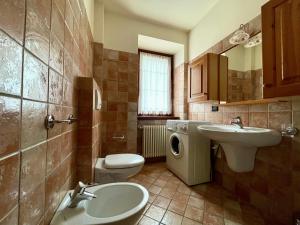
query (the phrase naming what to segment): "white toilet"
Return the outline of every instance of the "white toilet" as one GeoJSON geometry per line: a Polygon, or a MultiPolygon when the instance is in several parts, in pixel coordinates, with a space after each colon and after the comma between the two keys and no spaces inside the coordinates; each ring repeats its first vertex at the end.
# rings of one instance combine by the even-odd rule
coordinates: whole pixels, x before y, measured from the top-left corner
{"type": "Polygon", "coordinates": [[[98,158],[95,167],[95,182],[101,184],[115,182],[127,181],[128,178],[133,176],[140,172],[143,167],[145,161],[143,157],[139,155],[135,154],[111,154],[113,155],[108,155],[104,158],[98,158]]]}

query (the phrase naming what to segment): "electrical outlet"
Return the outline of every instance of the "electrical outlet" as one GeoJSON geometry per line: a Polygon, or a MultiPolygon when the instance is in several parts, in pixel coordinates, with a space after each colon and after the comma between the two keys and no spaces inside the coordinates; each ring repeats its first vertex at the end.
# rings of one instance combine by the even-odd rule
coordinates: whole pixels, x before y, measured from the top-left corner
{"type": "Polygon", "coordinates": [[[212,112],[216,112],[219,111],[219,107],[217,106],[212,106],[212,112]]]}

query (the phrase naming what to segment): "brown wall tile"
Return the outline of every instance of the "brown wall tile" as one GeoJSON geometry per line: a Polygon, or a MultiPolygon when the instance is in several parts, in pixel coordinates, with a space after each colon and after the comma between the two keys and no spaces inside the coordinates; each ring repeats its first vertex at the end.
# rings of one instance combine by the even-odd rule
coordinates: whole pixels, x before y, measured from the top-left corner
{"type": "Polygon", "coordinates": [[[45,200],[45,204],[46,210],[49,208],[55,209],[58,205],[60,200],[60,188],[62,185],[63,178],[60,173],[62,173],[61,167],[59,167],[51,174],[46,178],[45,200]]]}
{"type": "Polygon", "coordinates": [[[47,114],[47,105],[43,103],[30,101],[26,100],[23,100],[22,111],[22,123],[21,142],[21,146],[23,149],[30,146],[31,145],[36,144],[42,141],[46,140],[47,134],[47,132],[44,126],[44,121],[45,117],[47,114]]]}
{"type": "Polygon", "coordinates": [[[9,212],[9,213],[4,219],[0,221],[0,225],[18,225],[18,206],[16,206],[13,210],[9,212]]]}
{"type": "Polygon", "coordinates": [[[26,26],[25,43],[25,47],[37,56],[43,61],[48,64],[49,52],[49,44],[50,24],[51,0],[28,0],[27,3],[26,26]]]}
{"type": "Polygon", "coordinates": [[[32,191],[44,180],[46,168],[46,159],[47,143],[45,142],[37,146],[21,152],[21,172],[20,189],[20,193],[21,197],[26,195],[32,191]]]}
{"type": "Polygon", "coordinates": [[[50,103],[61,104],[62,100],[63,91],[62,88],[63,88],[62,86],[63,78],[57,73],[54,70],[50,69],[49,72],[49,100],[48,100],[50,103]]]}
{"type": "Polygon", "coordinates": [[[30,52],[25,51],[24,59],[23,74],[23,97],[29,99],[43,101],[47,101],[48,93],[48,67],[43,63],[35,57],[29,53],[30,52]]]}
{"type": "MultiPolygon", "coordinates": [[[[51,220],[58,205],[67,190],[71,189],[76,181],[76,174],[77,122],[70,125],[56,124],[54,128],[47,131],[44,126],[44,119],[47,114],[53,114],[56,119],[66,119],[71,113],[77,118],[77,75],[91,76],[93,59],[92,36],[82,0],[72,0],[72,9],[68,0],[30,0],[26,1],[27,9],[25,13],[25,0],[16,0],[14,1],[1,1],[0,6],[0,37],[1,41],[0,48],[0,117],[0,126],[5,129],[0,130],[0,178],[0,186],[2,191],[0,195],[0,224],[33,224],[48,224],[51,220]],[[45,192],[45,179],[48,183],[47,192],[45,192]],[[18,152],[21,148],[21,161],[18,152]],[[17,96],[8,98],[7,94],[17,96]],[[17,43],[23,44],[24,35],[25,39],[23,47],[17,43]],[[47,196],[47,205],[43,202],[47,196]],[[74,36],[74,20],[76,32],[74,36]],[[26,15],[26,27],[24,21],[26,15]],[[19,199],[19,189],[21,194],[19,199]]],[[[100,119],[99,114],[93,114],[89,117],[100,119]]],[[[95,148],[93,155],[97,155],[97,148],[95,148]]],[[[99,124],[93,121],[92,125],[99,126],[99,124]]]]}
{"type": "Polygon", "coordinates": [[[42,183],[33,190],[24,196],[20,199],[20,220],[19,224],[22,225],[30,224],[34,225],[38,225],[44,214],[45,198],[45,183],[43,180],[42,183]]]}
{"type": "Polygon", "coordinates": [[[284,124],[291,124],[292,120],[292,117],[291,112],[269,112],[269,123],[268,127],[273,129],[280,130],[281,130],[281,125],[284,124]]]}
{"type": "Polygon", "coordinates": [[[266,112],[252,112],[251,114],[250,112],[249,118],[250,116],[249,126],[254,127],[258,127],[267,128],[268,126],[268,113],[266,112]]]}
{"type": "Polygon", "coordinates": [[[21,44],[23,44],[24,27],[25,13],[25,0],[18,0],[16,1],[1,1],[0,4],[1,11],[0,16],[0,28],[4,30],[16,40],[21,44]]]}
{"type": "Polygon", "coordinates": [[[19,162],[20,158],[18,153],[13,155],[5,158],[0,159],[0,178],[1,176],[0,186],[1,190],[0,195],[0,218],[2,218],[11,210],[18,204],[19,192],[19,162]]]}
{"type": "Polygon", "coordinates": [[[21,91],[22,69],[22,47],[19,45],[0,30],[0,37],[1,41],[0,48],[0,65],[1,63],[0,72],[0,80],[1,78],[0,87],[0,93],[6,93],[16,95],[21,95],[21,91]]]}
{"type": "Polygon", "coordinates": [[[50,66],[61,74],[63,74],[63,58],[64,52],[63,45],[61,42],[55,35],[51,34],[50,37],[50,53],[49,64],[50,66]]]}
{"type": "Polygon", "coordinates": [[[62,146],[61,139],[62,139],[61,136],[56,137],[56,138],[48,140],[47,144],[47,148],[46,167],[46,174],[48,175],[60,164],[62,160],[61,151],[61,144],[62,146]]]}
{"type": "MultiPolygon", "coordinates": [[[[61,105],[48,104],[48,114],[50,115],[54,115],[56,119],[61,119],[63,118],[62,107],[61,105]]],[[[50,129],[47,131],[48,135],[48,138],[51,138],[61,134],[62,130],[62,124],[57,124],[53,127],[55,128],[50,129]]]]}
{"type": "MultiPolygon", "coordinates": [[[[60,40],[64,40],[64,25],[65,27],[64,20],[64,14],[62,14],[58,7],[58,2],[62,2],[61,0],[60,1],[56,1],[55,5],[54,2],[52,3],[51,20],[51,33],[55,35],[60,40]]],[[[59,7],[63,7],[62,5],[59,7]]],[[[65,3],[60,3],[63,4],[65,3]]]]}
{"type": "Polygon", "coordinates": [[[20,135],[20,127],[21,101],[18,99],[9,97],[1,96],[0,97],[0,128],[1,126],[0,133],[0,157],[2,157],[11,153],[19,150],[20,145],[19,141],[20,135]]]}

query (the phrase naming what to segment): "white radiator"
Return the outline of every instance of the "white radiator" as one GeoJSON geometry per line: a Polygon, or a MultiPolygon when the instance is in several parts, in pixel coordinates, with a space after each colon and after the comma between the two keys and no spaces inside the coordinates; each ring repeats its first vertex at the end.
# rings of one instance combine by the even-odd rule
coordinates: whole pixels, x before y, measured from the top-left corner
{"type": "Polygon", "coordinates": [[[143,156],[146,158],[153,158],[166,156],[166,126],[164,125],[144,125],[143,128],[143,156]]]}

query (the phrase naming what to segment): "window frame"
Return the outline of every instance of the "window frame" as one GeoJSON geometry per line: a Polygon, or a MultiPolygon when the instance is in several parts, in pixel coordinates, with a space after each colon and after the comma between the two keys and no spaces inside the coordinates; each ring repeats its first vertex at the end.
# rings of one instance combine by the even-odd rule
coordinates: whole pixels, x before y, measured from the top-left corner
{"type": "Polygon", "coordinates": [[[145,114],[139,114],[138,112],[138,119],[144,120],[149,119],[149,120],[162,119],[170,119],[175,118],[174,115],[174,104],[173,106],[174,100],[174,56],[170,54],[162,53],[154,51],[142,49],[138,49],[139,66],[138,75],[138,100],[137,104],[139,105],[140,87],[140,53],[147,53],[155,55],[163,56],[168,57],[171,59],[171,102],[171,114],[167,115],[145,114]]]}

